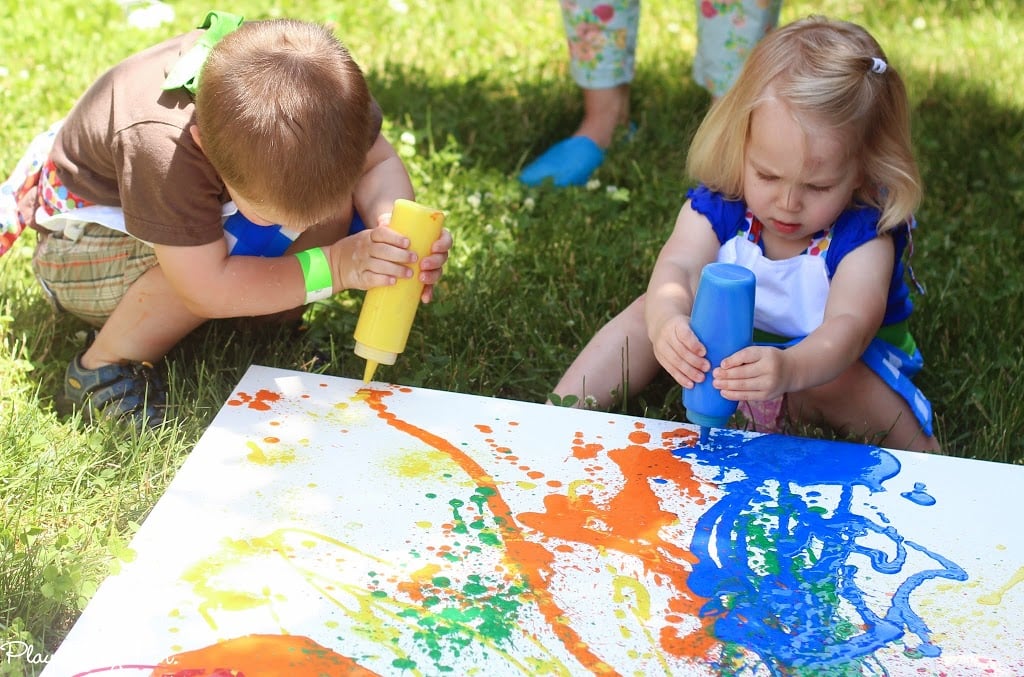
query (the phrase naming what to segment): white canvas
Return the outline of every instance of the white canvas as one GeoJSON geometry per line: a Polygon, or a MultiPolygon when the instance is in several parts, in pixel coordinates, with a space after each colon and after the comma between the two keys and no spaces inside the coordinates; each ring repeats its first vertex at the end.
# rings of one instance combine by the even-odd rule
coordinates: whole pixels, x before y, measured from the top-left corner
{"type": "Polygon", "coordinates": [[[690,425],[286,371],[252,366],[133,539],[134,559],[103,584],[44,671],[44,676],[103,675],[258,675],[380,674],[431,675],[777,675],[781,674],[1024,675],[1024,531],[1018,524],[1024,467],[801,439],[713,430],[705,439],[690,425]]]}

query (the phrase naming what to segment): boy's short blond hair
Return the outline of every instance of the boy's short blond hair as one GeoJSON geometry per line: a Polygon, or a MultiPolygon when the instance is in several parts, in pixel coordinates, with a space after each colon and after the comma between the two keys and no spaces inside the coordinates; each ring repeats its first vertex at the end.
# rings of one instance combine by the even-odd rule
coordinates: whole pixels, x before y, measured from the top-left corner
{"type": "Polygon", "coordinates": [[[808,130],[822,124],[845,135],[850,153],[858,158],[863,181],[853,199],[881,209],[880,233],[908,221],[922,198],[921,181],[911,147],[909,108],[904,83],[875,39],[866,30],[852,23],[813,16],[776,29],[759,42],[749,56],[733,88],[713,106],[697,130],[688,154],[687,173],[694,179],[732,199],[742,199],[744,163],[751,113],[768,94],[784,102],[808,130]],[[877,58],[886,64],[880,68],[877,58]]]}
{"type": "Polygon", "coordinates": [[[298,221],[284,225],[305,227],[335,216],[361,176],[373,133],[372,99],[361,70],[338,39],[324,26],[290,19],[245,22],[215,45],[203,67],[196,102],[196,115],[204,153],[225,182],[255,205],[267,204],[298,221]]]}

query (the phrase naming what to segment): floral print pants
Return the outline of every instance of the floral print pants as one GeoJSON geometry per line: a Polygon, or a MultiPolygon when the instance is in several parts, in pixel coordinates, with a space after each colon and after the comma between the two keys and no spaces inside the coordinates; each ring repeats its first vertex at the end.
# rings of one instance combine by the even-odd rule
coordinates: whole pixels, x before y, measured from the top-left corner
{"type": "MultiPolygon", "coordinates": [[[[640,12],[640,0],[560,0],[569,48],[571,73],[577,84],[584,89],[609,88],[632,81],[635,69],[635,59],[640,12]]],[[[731,87],[750,51],[763,36],[777,24],[782,0],[696,0],[698,49],[693,62],[693,78],[714,96],[721,96],[731,87]]]]}

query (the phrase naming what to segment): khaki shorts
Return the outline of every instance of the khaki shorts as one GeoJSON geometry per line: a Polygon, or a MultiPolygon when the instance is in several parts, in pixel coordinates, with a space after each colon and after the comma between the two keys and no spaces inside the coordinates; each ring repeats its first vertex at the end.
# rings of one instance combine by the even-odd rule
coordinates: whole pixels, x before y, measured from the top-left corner
{"type": "Polygon", "coordinates": [[[59,310],[66,311],[97,327],[101,326],[120,302],[131,285],[144,273],[158,263],[151,246],[126,234],[97,224],[82,224],[80,235],[77,227],[67,229],[79,236],[72,239],[59,232],[41,234],[32,260],[33,270],[52,304],[59,310]]]}

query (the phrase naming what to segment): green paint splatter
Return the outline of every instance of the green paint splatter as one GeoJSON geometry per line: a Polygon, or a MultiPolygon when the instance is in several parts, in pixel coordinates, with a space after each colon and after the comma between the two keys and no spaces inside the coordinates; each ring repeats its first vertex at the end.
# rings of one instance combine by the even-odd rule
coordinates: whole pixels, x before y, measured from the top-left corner
{"type": "Polygon", "coordinates": [[[413,670],[417,667],[417,663],[411,659],[405,658],[398,658],[392,661],[392,666],[398,669],[403,670],[413,670]]]}

